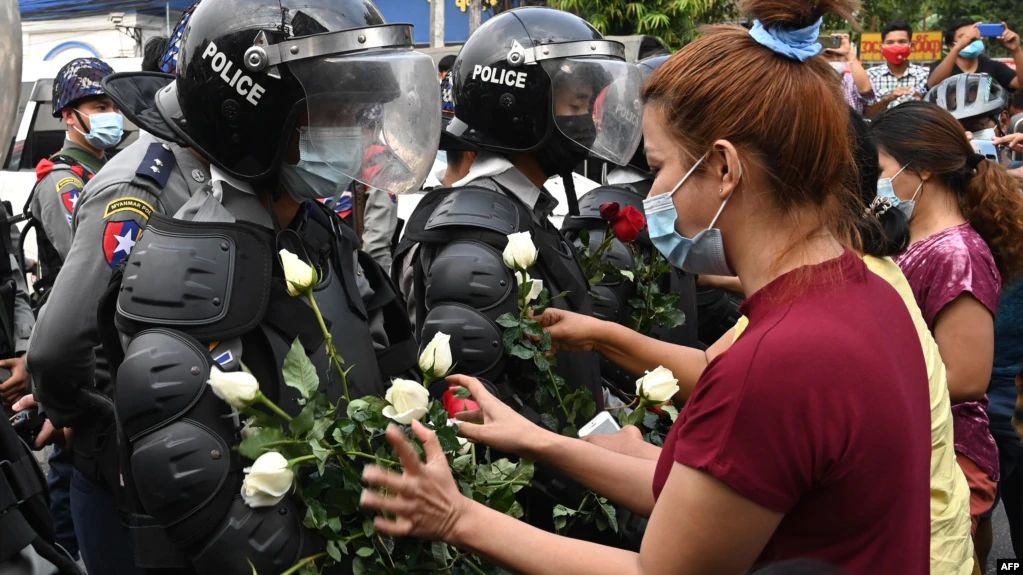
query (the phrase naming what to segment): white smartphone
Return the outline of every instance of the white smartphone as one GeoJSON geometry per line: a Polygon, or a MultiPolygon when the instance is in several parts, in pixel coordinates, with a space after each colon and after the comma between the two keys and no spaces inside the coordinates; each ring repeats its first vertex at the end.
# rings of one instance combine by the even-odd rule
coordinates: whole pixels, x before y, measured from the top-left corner
{"type": "Polygon", "coordinates": [[[579,432],[579,437],[584,437],[592,435],[611,434],[620,431],[620,427],[610,412],[603,411],[596,416],[582,427],[579,432]]]}

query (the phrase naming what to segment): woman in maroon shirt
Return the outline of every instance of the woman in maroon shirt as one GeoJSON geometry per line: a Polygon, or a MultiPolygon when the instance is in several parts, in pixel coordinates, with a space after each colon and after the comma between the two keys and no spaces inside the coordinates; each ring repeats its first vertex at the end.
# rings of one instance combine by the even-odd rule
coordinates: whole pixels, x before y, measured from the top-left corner
{"type": "Polygon", "coordinates": [[[1020,183],[999,165],[974,152],[960,124],[949,113],[931,103],[911,102],[886,111],[873,122],[871,129],[879,144],[881,175],[879,197],[884,196],[909,218],[911,246],[895,259],[904,272],[937,343],[947,371],[954,426],[956,455],[971,488],[971,513],[976,548],[981,566],[985,563],[992,539],[990,518],[980,519],[994,505],[999,471],[998,451],[989,427],[986,392],[994,358],[994,321],[1002,284],[1023,276],[1023,196],[1020,183]]]}
{"type": "Polygon", "coordinates": [[[585,486],[650,519],[640,554],[549,534],[461,496],[434,434],[415,422],[412,429],[424,443],[425,464],[397,428],[387,432],[404,464],[404,475],[367,467],[365,481],[388,492],[364,491],[363,505],[390,514],[375,521],[382,534],[440,539],[486,557],[515,572],[535,574],[739,574],[761,564],[797,557],[820,559],[856,574],[924,575],[928,572],[930,424],[927,372],[915,326],[898,293],[851,251],[855,196],[849,185],[853,161],[846,106],[835,77],[814,40],[823,15],[831,11],[850,18],[850,6],[839,0],[817,2],[752,0],[746,5],[760,21],[752,32],[739,27],[719,27],[684,48],[658,69],[645,88],[644,132],[648,162],[658,173],[646,203],[651,239],[674,264],[694,273],[735,272],[749,297],[742,310],[751,324],[732,346],[707,366],[657,461],[620,454],[534,426],[467,377],[449,378],[468,387],[482,408],[460,430],[469,439],[557,466],[585,486]]]}

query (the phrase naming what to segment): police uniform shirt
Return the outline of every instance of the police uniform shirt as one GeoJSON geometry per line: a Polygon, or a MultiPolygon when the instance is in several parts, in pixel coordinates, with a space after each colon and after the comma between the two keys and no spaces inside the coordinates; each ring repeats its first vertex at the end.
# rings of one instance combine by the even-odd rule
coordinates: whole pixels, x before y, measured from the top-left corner
{"type": "MultiPolygon", "coordinates": [[[[89,174],[79,175],[68,166],[57,163],[59,165],[37,183],[31,200],[30,211],[40,223],[42,230],[59,255],[62,260],[66,259],[71,243],[72,220],[75,207],[79,201],[89,174]]],[[[92,152],[66,138],[62,151],[72,149],[82,152],[80,155],[96,160],[84,166],[89,173],[96,174],[104,164],[105,160],[95,157],[92,152]]]]}
{"type": "Polygon", "coordinates": [[[370,187],[367,191],[362,241],[362,249],[368,254],[388,272],[392,263],[391,243],[397,224],[397,196],[386,191],[370,187]]]}
{"type": "MultiPolygon", "coordinates": [[[[46,304],[40,312],[32,338],[27,361],[40,397],[56,426],[70,424],[79,411],[72,402],[78,386],[92,385],[96,364],[95,347],[100,344],[97,328],[98,301],[106,289],[112,272],[130,253],[152,213],[173,214],[210,178],[208,167],[188,150],[142,133],[137,141],[114,157],[84,188],[73,215],[71,247],[46,304]]],[[[96,376],[96,385],[101,388],[109,383],[96,376]]]]}

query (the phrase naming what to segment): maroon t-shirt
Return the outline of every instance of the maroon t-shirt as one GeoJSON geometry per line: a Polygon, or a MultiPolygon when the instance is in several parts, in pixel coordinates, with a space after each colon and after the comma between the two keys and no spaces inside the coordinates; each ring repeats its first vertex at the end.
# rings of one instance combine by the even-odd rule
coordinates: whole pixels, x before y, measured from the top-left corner
{"type": "Polygon", "coordinates": [[[799,557],[816,558],[844,568],[854,575],[885,573],[925,575],[929,572],[929,504],[930,418],[928,377],[919,337],[903,300],[888,282],[869,271],[858,256],[848,251],[840,258],[784,275],[750,297],[741,309],[751,323],[730,349],[710,363],[667,438],[654,478],[654,495],[659,497],[674,462],[707,472],[750,501],[786,515],[758,558],[758,564],[799,557]]]}

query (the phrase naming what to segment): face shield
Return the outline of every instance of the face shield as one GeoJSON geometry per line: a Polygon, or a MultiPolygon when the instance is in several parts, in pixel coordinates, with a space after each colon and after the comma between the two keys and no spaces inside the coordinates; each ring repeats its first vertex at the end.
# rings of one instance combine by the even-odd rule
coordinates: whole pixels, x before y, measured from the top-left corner
{"type": "Polygon", "coordinates": [[[610,59],[606,55],[615,55],[620,44],[606,41],[587,41],[542,46],[535,49],[547,57],[539,62],[551,79],[553,116],[556,128],[567,138],[588,151],[594,156],[619,165],[625,165],[633,155],[642,137],[642,106],[641,97],[642,75],[638,67],[622,60],[610,59]]]}
{"type": "Polygon", "coordinates": [[[246,65],[276,66],[284,63],[305,91],[307,115],[298,128],[300,165],[320,176],[332,176],[339,188],[353,180],[394,194],[418,189],[429,173],[437,150],[441,125],[437,112],[441,104],[432,57],[412,50],[412,27],[407,25],[384,25],[292,39],[276,45],[257,44],[246,53],[246,65]]]}

